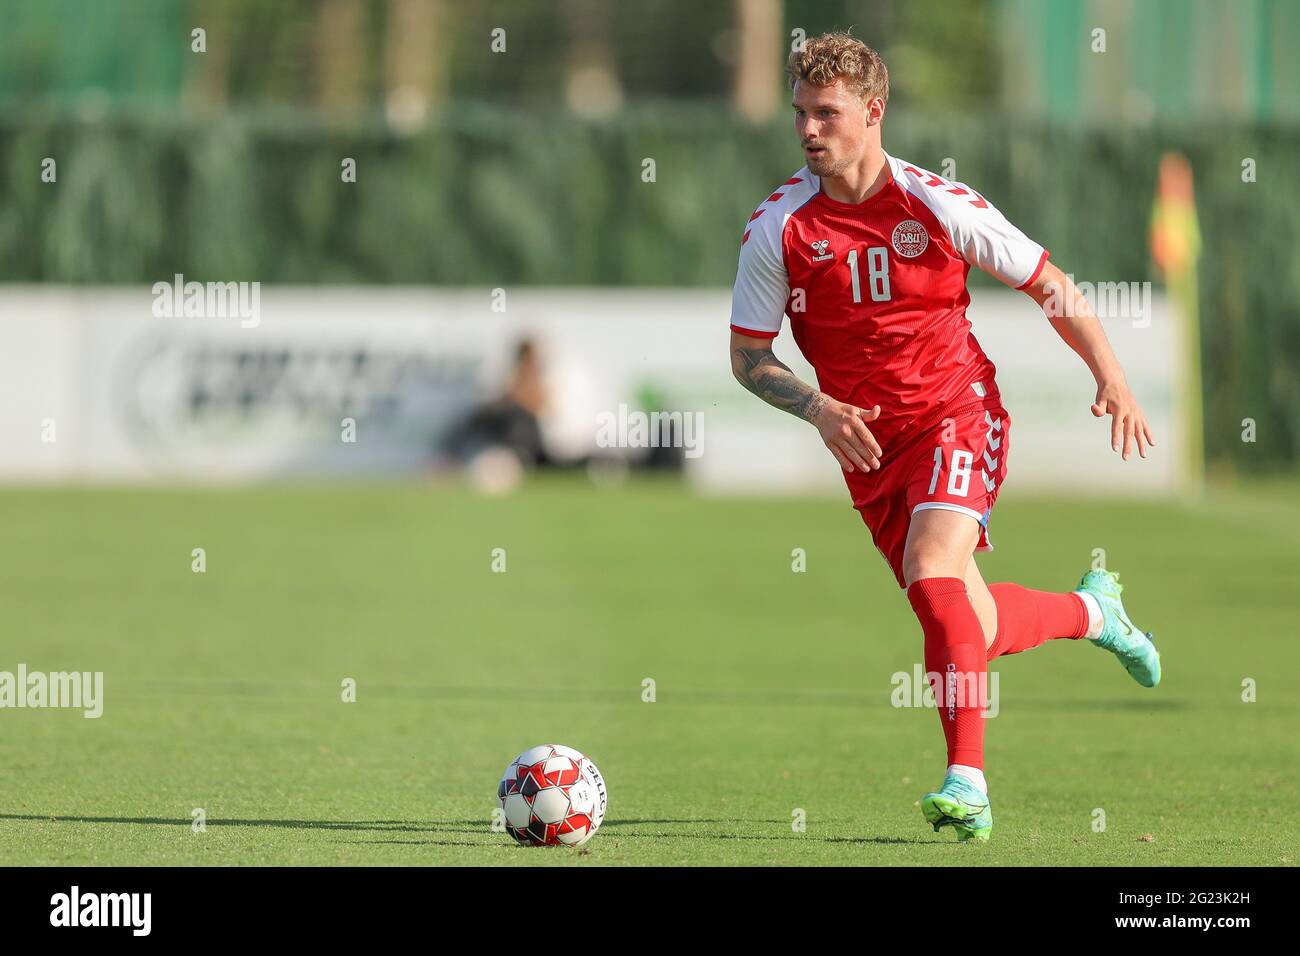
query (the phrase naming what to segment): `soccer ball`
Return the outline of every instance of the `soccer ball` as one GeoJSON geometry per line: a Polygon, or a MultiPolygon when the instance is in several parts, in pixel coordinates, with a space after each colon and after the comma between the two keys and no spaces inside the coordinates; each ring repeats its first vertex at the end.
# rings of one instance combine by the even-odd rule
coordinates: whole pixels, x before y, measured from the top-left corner
{"type": "Polygon", "coordinates": [[[550,744],[534,747],[522,753],[506,767],[498,787],[497,796],[504,817],[505,829],[519,844],[527,846],[581,845],[591,838],[600,826],[606,810],[606,789],[602,776],[593,762],[575,749],[550,744]]]}

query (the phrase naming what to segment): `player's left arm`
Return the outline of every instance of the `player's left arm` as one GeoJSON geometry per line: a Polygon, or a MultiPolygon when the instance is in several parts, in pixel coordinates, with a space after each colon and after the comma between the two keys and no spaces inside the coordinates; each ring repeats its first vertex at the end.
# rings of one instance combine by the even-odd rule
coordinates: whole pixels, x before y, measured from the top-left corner
{"type": "Polygon", "coordinates": [[[1085,361],[1097,382],[1097,394],[1091,410],[1096,417],[1112,416],[1112,448],[1128,460],[1135,445],[1143,458],[1154,441],[1144,415],[1129,388],[1123,371],[1089,303],[1065,274],[1048,260],[1048,252],[1006,219],[988,200],[963,183],[954,184],[910,167],[902,169],[913,176],[911,189],[930,206],[965,259],[1009,286],[1024,291],[1042,306],[1057,333],[1085,361]]]}
{"type": "Polygon", "coordinates": [[[1128,460],[1135,445],[1141,457],[1147,457],[1147,447],[1154,445],[1151,430],[1139,405],[1130,390],[1125,375],[1089,302],[1067,275],[1050,262],[1046,262],[1037,277],[1022,290],[1041,306],[1056,332],[1087,364],[1097,384],[1097,395],[1090,411],[1098,418],[1111,414],[1112,448],[1128,460]]]}

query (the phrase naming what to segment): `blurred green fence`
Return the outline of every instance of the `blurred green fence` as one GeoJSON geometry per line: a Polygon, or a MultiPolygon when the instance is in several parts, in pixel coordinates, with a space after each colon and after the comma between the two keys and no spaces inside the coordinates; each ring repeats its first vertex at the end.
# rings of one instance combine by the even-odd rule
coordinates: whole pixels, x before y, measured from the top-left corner
{"type": "MultiPolygon", "coordinates": [[[[787,125],[755,128],[733,123],[713,109],[676,107],[669,111],[637,108],[606,124],[477,109],[457,112],[420,134],[400,137],[381,127],[332,128],[273,118],[218,114],[209,122],[138,119],[93,120],[0,119],[0,282],[152,282],[180,272],[188,278],[314,283],[730,285],[742,228],[753,207],[802,163],[787,125]],[[342,182],[341,162],[356,159],[357,182],[342,182]],[[57,182],[42,182],[42,161],[57,162],[57,182]]],[[[1293,467],[1300,459],[1300,257],[1296,243],[1300,180],[1294,174],[1300,129],[1265,126],[1226,128],[1152,127],[1106,130],[968,115],[899,117],[886,122],[889,151],[933,170],[952,158],[957,179],[971,183],[1053,253],[1053,260],[1080,279],[1098,282],[1151,280],[1148,234],[1157,159],[1165,148],[1184,151],[1195,169],[1203,248],[1200,278],[1206,452],[1212,466],[1253,471],[1293,467]],[[1255,160],[1258,182],[1242,182],[1242,161],[1255,160]],[[1256,442],[1242,442],[1245,418],[1256,422],[1256,442]]]]}

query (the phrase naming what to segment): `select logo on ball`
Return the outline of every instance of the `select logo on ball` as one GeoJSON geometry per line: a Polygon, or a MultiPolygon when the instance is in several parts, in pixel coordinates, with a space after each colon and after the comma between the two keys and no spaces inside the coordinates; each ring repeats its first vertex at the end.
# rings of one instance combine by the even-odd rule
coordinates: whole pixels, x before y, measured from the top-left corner
{"type": "Polygon", "coordinates": [[[914,258],[920,256],[928,246],[929,238],[927,230],[921,223],[913,219],[900,222],[892,232],[892,246],[897,253],[905,258],[914,258]]]}

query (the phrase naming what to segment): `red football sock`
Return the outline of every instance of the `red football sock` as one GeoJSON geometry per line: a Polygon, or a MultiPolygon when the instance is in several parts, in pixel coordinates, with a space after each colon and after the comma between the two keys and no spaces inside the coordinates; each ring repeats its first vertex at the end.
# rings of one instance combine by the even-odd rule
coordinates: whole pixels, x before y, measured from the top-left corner
{"type": "Polygon", "coordinates": [[[997,607],[997,634],[987,653],[988,660],[1034,648],[1051,639],[1059,638],[1078,639],[1088,633],[1089,617],[1085,603],[1077,594],[1044,592],[1025,588],[1013,583],[994,583],[989,586],[997,607]]]}
{"type": "Polygon", "coordinates": [[[981,705],[985,702],[987,664],[983,631],[962,579],[951,577],[936,577],[915,581],[908,589],[908,597],[923,628],[925,663],[947,743],[948,762],[982,769],[984,730],[981,705]]]}

